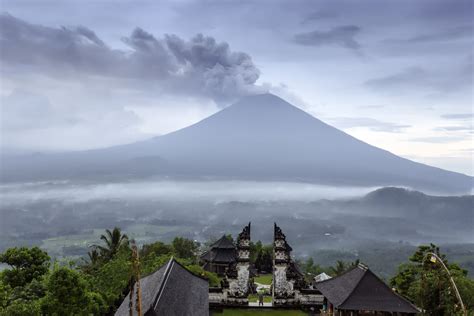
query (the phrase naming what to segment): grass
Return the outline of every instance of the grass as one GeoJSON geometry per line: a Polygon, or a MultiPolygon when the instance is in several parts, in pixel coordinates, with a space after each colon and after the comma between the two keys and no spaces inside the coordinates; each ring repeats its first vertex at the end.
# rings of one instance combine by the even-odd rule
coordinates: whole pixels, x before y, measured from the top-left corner
{"type": "MultiPolygon", "coordinates": [[[[254,294],[250,294],[248,297],[249,302],[258,302],[258,295],[254,294]]],[[[272,301],[272,297],[270,296],[264,295],[264,297],[263,298],[265,303],[271,303],[272,301]]]]}
{"type": "Polygon", "coordinates": [[[264,274],[266,275],[261,275],[255,278],[254,281],[254,282],[265,285],[271,285],[272,281],[272,274],[264,274]]]}
{"type": "Polygon", "coordinates": [[[83,233],[71,235],[64,235],[50,238],[42,240],[41,248],[47,251],[50,256],[57,257],[63,257],[62,248],[65,247],[72,247],[70,246],[82,247],[87,250],[89,246],[93,244],[100,243],[100,235],[104,233],[105,229],[94,229],[83,233]]]}
{"type": "Polygon", "coordinates": [[[225,309],[222,314],[216,314],[216,316],[218,315],[227,316],[243,316],[252,315],[267,316],[265,315],[274,316],[307,316],[308,314],[298,310],[270,310],[248,309],[225,309]]]}
{"type": "MultiPolygon", "coordinates": [[[[84,248],[86,253],[89,250],[90,245],[103,243],[100,239],[100,235],[105,233],[105,228],[97,229],[85,230],[81,233],[68,235],[63,235],[42,240],[41,248],[47,251],[50,256],[57,258],[62,258],[66,255],[62,252],[63,247],[70,247],[72,246],[84,248]]],[[[185,226],[166,226],[143,224],[131,224],[122,231],[130,236],[128,237],[135,239],[139,244],[144,243],[148,243],[160,240],[163,235],[175,232],[185,231],[189,228],[185,226]]]]}

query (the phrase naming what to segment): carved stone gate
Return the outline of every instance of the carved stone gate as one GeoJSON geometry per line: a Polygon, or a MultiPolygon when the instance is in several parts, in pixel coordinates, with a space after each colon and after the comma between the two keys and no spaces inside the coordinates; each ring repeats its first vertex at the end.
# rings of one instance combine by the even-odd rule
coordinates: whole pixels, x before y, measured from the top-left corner
{"type": "MultiPolygon", "coordinates": [[[[286,242],[286,236],[275,222],[274,227],[273,250],[273,270],[272,275],[273,279],[271,287],[273,306],[280,308],[290,307],[295,308],[315,308],[322,306],[323,298],[320,292],[309,287],[305,281],[303,273],[299,269],[291,257],[292,247],[286,242]]],[[[209,294],[209,301],[212,306],[220,307],[231,306],[248,306],[248,296],[250,292],[250,230],[251,224],[249,223],[238,236],[236,244],[237,258],[236,262],[229,266],[222,284],[221,288],[211,288],[209,294]]]]}
{"type": "Polygon", "coordinates": [[[209,297],[210,305],[219,307],[226,306],[248,306],[248,297],[250,290],[250,232],[251,224],[249,223],[237,237],[236,246],[236,261],[229,266],[226,272],[220,288],[210,288],[209,297]]]}
{"type": "Polygon", "coordinates": [[[291,257],[292,247],[286,242],[286,237],[283,233],[280,227],[279,228],[275,222],[274,226],[273,257],[273,279],[272,288],[273,304],[276,306],[285,306],[298,304],[299,300],[300,289],[306,287],[303,273],[300,271],[291,257]]]}

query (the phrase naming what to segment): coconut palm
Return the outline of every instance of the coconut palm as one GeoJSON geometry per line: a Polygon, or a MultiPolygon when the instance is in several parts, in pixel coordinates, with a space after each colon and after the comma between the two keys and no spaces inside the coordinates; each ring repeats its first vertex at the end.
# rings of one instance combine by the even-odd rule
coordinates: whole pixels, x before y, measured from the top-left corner
{"type": "Polygon", "coordinates": [[[340,275],[346,271],[347,269],[346,264],[342,261],[339,260],[335,263],[337,264],[333,267],[330,267],[330,269],[333,275],[336,276],[340,275]]]}
{"type": "Polygon", "coordinates": [[[110,259],[118,252],[120,248],[124,246],[128,246],[129,242],[127,234],[122,234],[121,229],[115,226],[112,231],[107,228],[105,234],[101,235],[100,239],[104,241],[106,245],[102,246],[98,245],[97,247],[100,251],[102,256],[106,257],[106,258],[110,259]]]}
{"type": "Polygon", "coordinates": [[[92,265],[94,265],[98,263],[100,259],[100,253],[96,246],[93,246],[89,252],[88,253],[89,263],[92,265]]]}

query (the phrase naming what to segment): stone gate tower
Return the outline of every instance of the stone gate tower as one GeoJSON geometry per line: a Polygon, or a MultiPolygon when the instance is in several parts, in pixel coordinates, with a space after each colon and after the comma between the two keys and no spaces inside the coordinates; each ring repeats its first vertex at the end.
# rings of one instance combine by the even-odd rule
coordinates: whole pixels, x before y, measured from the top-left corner
{"type": "Polygon", "coordinates": [[[234,305],[244,305],[248,304],[248,297],[250,286],[249,282],[250,278],[250,230],[251,224],[249,223],[238,236],[236,244],[237,260],[228,270],[226,277],[228,284],[227,295],[227,303],[234,305]]]}
{"type": "Polygon", "coordinates": [[[291,257],[291,253],[292,249],[286,241],[286,237],[283,233],[280,227],[278,227],[275,222],[274,226],[273,259],[273,281],[272,286],[273,304],[276,306],[285,306],[298,304],[299,300],[299,290],[305,286],[303,275],[299,270],[291,257]]]}

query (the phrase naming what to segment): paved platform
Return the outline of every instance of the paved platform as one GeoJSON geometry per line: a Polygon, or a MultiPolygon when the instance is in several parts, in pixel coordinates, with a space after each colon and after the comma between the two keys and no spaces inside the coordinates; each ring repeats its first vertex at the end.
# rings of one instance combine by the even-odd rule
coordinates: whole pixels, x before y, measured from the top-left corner
{"type": "Polygon", "coordinates": [[[273,306],[271,302],[266,302],[262,303],[265,305],[261,306],[260,307],[258,302],[249,302],[249,305],[247,306],[254,308],[272,308],[273,306]]]}

